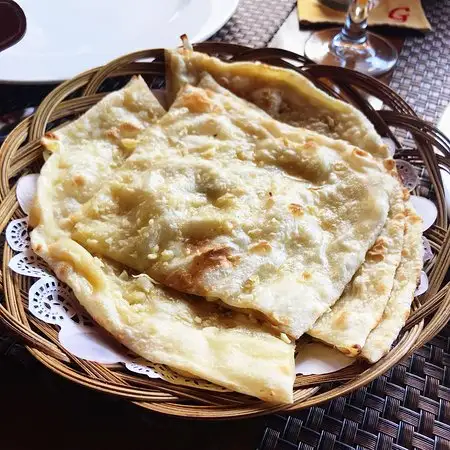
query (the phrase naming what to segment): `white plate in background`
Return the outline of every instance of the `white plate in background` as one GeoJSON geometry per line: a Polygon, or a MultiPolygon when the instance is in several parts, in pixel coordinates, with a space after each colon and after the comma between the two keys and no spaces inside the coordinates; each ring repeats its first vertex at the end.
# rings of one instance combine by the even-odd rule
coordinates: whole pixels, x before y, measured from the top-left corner
{"type": "Polygon", "coordinates": [[[96,67],[124,54],[148,48],[173,47],[180,45],[179,35],[186,33],[192,42],[199,42],[208,38],[223,26],[236,10],[239,0],[45,0],[16,0],[24,11],[27,19],[27,29],[24,37],[19,43],[0,53],[0,82],[37,83],[60,81],[70,78],[85,70],[96,67]]]}

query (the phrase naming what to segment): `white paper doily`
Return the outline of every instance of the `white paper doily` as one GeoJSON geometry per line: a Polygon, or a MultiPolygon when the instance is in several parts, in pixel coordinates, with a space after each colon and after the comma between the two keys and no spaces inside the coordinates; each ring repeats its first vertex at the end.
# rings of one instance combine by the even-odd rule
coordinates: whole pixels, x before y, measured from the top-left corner
{"type": "Polygon", "coordinates": [[[423,258],[424,262],[426,262],[432,259],[434,255],[432,250],[431,247],[430,243],[427,238],[423,236],[422,238],[423,248],[423,258]]]}
{"type": "Polygon", "coordinates": [[[37,186],[37,181],[40,174],[30,174],[24,176],[20,178],[17,185],[16,196],[19,204],[23,211],[27,214],[29,214],[34,196],[37,186]]]}
{"type": "Polygon", "coordinates": [[[335,372],[353,364],[356,360],[345,355],[341,352],[333,348],[320,343],[321,342],[310,342],[301,346],[295,360],[295,368],[297,374],[308,375],[317,375],[335,372]]]}
{"type": "Polygon", "coordinates": [[[423,271],[421,271],[419,285],[417,288],[415,292],[415,296],[418,296],[423,294],[427,291],[429,286],[429,282],[427,274],[423,271]]]}
{"type": "Polygon", "coordinates": [[[389,138],[385,137],[383,138],[382,139],[383,143],[387,146],[388,154],[389,152],[390,157],[393,157],[397,149],[395,144],[393,140],[389,138]]]}
{"type": "Polygon", "coordinates": [[[6,233],[7,241],[12,250],[19,252],[23,251],[30,248],[30,237],[28,231],[28,218],[12,220],[8,225],[6,229],[6,233]]]}
{"type": "Polygon", "coordinates": [[[406,161],[400,160],[395,160],[397,171],[403,184],[410,192],[416,188],[419,182],[419,177],[416,169],[413,165],[406,161]]]}
{"type": "Polygon", "coordinates": [[[40,278],[49,275],[49,270],[47,264],[33,252],[30,248],[26,248],[23,252],[16,254],[10,261],[8,265],[10,269],[17,273],[22,275],[36,278],[40,278]]]}

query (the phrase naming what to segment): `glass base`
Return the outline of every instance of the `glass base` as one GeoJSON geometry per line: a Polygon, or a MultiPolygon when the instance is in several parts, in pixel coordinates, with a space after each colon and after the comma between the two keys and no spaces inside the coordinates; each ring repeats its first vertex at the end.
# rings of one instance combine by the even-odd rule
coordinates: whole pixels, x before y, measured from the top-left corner
{"type": "Polygon", "coordinates": [[[305,47],[305,56],[319,64],[338,66],[352,69],[371,76],[377,77],[391,70],[397,62],[398,54],[394,46],[380,36],[367,31],[367,39],[362,43],[355,43],[342,37],[340,28],[335,28],[314,32],[306,42],[305,47]]]}

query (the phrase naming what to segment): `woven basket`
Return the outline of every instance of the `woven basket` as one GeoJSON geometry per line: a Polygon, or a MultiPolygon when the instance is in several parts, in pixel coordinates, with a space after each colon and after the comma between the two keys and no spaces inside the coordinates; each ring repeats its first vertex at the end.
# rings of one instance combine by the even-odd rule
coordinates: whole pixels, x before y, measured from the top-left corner
{"type": "MultiPolygon", "coordinates": [[[[8,263],[14,254],[6,243],[3,254],[2,279],[5,301],[0,307],[0,320],[23,340],[31,354],[50,369],[68,379],[93,389],[125,398],[147,409],[177,416],[207,419],[224,419],[248,417],[282,411],[292,411],[311,406],[348,393],[368,383],[395,365],[404,357],[431,339],[448,321],[450,314],[450,290],[442,284],[450,263],[450,233],[448,229],[443,187],[439,167],[450,172],[450,141],[432,126],[420,120],[409,106],[397,95],[380,81],[346,69],[315,65],[299,55],[279,49],[254,49],[228,44],[205,43],[196,46],[196,50],[206,52],[230,61],[257,60],[297,70],[330,95],[353,103],[372,121],[380,135],[389,137],[400,147],[394,131],[401,129],[408,131],[416,141],[416,148],[403,153],[402,158],[427,171],[438,210],[437,222],[425,233],[436,255],[426,266],[430,284],[428,292],[414,302],[412,313],[397,342],[388,355],[373,366],[358,363],[332,374],[296,376],[293,405],[271,405],[240,394],[206,391],[190,387],[171,384],[162,380],[153,380],[127,371],[120,365],[108,366],[80,359],[69,353],[58,343],[56,327],[39,321],[29,314],[26,307],[29,279],[10,272],[8,263]],[[381,99],[387,109],[376,111],[367,101],[368,94],[381,99]],[[433,146],[439,149],[444,156],[435,154],[433,146]]],[[[45,132],[85,111],[105,95],[106,91],[122,85],[131,74],[142,74],[151,87],[161,87],[164,79],[164,55],[161,49],[136,52],[117,59],[107,65],[84,73],[62,84],[49,94],[32,117],[26,119],[15,128],[3,143],[0,154],[0,225],[2,231],[11,219],[23,217],[15,196],[15,181],[22,173],[38,171],[43,162],[40,139],[45,132]]]]}

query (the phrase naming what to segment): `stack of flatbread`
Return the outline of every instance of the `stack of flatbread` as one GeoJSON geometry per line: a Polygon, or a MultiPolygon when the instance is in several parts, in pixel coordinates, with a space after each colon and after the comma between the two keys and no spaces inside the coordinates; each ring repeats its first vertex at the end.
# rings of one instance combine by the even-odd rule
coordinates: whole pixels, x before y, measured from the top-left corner
{"type": "Polygon", "coordinates": [[[393,160],[369,121],[353,107],[329,97],[296,72],[251,62],[229,63],[186,49],[166,52],[168,111],[163,109],[140,76],[132,79],[124,89],[110,94],[77,120],[44,137],[43,144],[52,154],[42,168],[30,221],[32,227],[32,249],[50,265],[59,279],[70,285],[79,301],[100,325],[139,356],[177,371],[271,402],[290,403],[293,399],[295,341],[305,333],[345,353],[374,363],[390,350],[408,315],[422,265],[421,224],[398,178],[393,160]]]}

